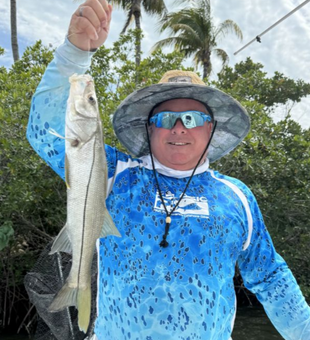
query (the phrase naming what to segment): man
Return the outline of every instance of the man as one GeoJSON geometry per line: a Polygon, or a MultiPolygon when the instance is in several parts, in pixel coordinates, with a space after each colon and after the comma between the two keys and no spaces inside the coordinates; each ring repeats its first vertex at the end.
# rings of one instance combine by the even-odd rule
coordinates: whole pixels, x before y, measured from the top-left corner
{"type": "MultiPolygon", "coordinates": [[[[98,292],[95,334],[98,339],[118,340],[123,339],[159,340],[183,339],[228,340],[231,336],[236,310],[236,300],[233,282],[235,266],[238,262],[246,287],[256,294],[271,320],[286,340],[310,340],[310,311],[291,272],[282,258],[276,253],[253,194],[244,184],[210,169],[209,164],[227,154],[241,142],[249,130],[249,118],[242,106],[226,94],[208,87],[192,72],[172,71],[165,74],[158,84],[137,91],[125,99],[114,114],[113,123],[116,135],[134,158],[106,145],[109,170],[109,193],[107,207],[122,237],[102,239],[98,241],[98,292]]],[[[68,77],[74,73],[84,73],[90,64],[92,51],[103,44],[108,34],[112,8],[105,0],[87,0],[72,16],[67,40],[57,51],[38,88],[33,100],[27,135],[32,146],[60,176],[64,177],[64,141],[46,132],[49,127],[60,133],[64,128],[64,119],[69,86],[68,77]]]]}

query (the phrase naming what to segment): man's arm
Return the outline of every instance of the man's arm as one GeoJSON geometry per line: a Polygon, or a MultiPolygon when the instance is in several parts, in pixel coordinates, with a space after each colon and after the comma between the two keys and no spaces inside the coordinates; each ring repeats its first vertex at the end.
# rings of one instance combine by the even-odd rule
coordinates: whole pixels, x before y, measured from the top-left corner
{"type": "Polygon", "coordinates": [[[27,131],[27,137],[30,143],[37,153],[64,179],[64,172],[65,144],[63,139],[50,133],[54,132],[63,137],[65,133],[65,115],[69,90],[69,78],[73,73],[82,74],[90,67],[91,58],[94,53],[91,50],[101,46],[105,41],[108,35],[112,10],[112,6],[108,4],[106,0],[88,0],[77,9],[72,16],[67,37],[63,45],[58,48],[55,53],[55,57],[48,67],[32,99],[29,121],[27,131]]]}
{"type": "Polygon", "coordinates": [[[247,195],[250,205],[253,218],[253,230],[251,242],[249,246],[241,255],[238,260],[238,264],[246,287],[256,295],[258,299],[262,304],[268,316],[281,335],[287,340],[310,340],[310,308],[305,300],[295,279],[292,273],[281,256],[276,252],[269,234],[264,224],[263,218],[257,203],[252,193],[248,190],[247,195]]]}

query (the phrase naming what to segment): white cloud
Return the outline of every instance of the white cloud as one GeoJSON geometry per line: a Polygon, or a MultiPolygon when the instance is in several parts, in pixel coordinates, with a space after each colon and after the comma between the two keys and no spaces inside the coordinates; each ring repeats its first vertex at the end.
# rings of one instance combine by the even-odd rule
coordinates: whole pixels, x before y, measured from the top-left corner
{"type": "MultiPolygon", "coordinates": [[[[280,1],[260,0],[237,0],[221,1],[211,0],[213,18],[217,24],[227,19],[233,19],[243,31],[244,39],[242,43],[232,35],[227,35],[217,47],[224,49],[230,56],[230,67],[250,56],[254,62],[259,62],[264,65],[264,69],[271,77],[276,70],[287,76],[296,79],[310,80],[309,62],[310,58],[310,51],[308,47],[310,39],[310,3],[302,8],[263,36],[261,44],[255,42],[234,57],[235,52],[297,6],[302,3],[302,0],[284,0],[280,1]]],[[[79,4],[69,0],[55,0],[51,1],[33,0],[17,1],[17,12],[19,41],[24,45],[30,45],[40,38],[45,45],[51,43],[56,46],[62,43],[72,14],[79,4]]],[[[144,12],[142,22],[145,37],[142,43],[143,55],[148,55],[153,44],[164,36],[156,30],[156,18],[150,18],[144,12]]],[[[0,45],[9,49],[8,41],[10,32],[10,23],[9,6],[7,0],[0,0],[0,28],[1,36],[0,45]]],[[[110,35],[106,46],[110,46],[117,39],[126,19],[124,12],[120,9],[114,9],[110,35]]],[[[300,119],[304,126],[310,127],[309,99],[305,99],[293,109],[293,116],[300,119]]],[[[8,59],[12,57],[10,53],[0,58],[0,64],[8,65],[8,59]]],[[[173,0],[167,0],[166,3],[170,11],[177,9],[173,0]]],[[[214,59],[214,77],[221,67],[220,63],[214,59]]]]}

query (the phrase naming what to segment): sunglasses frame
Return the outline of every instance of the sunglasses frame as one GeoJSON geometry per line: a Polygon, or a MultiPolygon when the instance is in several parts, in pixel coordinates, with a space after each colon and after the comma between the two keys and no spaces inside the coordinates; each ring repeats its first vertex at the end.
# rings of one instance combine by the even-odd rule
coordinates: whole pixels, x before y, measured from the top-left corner
{"type": "Polygon", "coordinates": [[[207,122],[212,122],[212,118],[210,114],[196,110],[190,110],[179,112],[177,112],[165,110],[157,113],[150,117],[149,122],[149,124],[154,124],[158,128],[172,129],[175,125],[179,118],[182,122],[185,128],[189,129],[201,126],[203,126],[204,122],[209,121],[207,122]],[[196,121],[195,117],[196,115],[203,119],[202,124],[194,126],[190,126],[189,124],[186,124],[186,115],[190,115],[191,113],[191,118],[194,118],[194,122],[196,125],[196,121]],[[163,119],[166,118],[163,116],[169,117],[169,121],[171,118],[175,119],[173,125],[170,127],[166,127],[162,126],[163,119]],[[193,114],[195,115],[194,117],[193,114]]]}

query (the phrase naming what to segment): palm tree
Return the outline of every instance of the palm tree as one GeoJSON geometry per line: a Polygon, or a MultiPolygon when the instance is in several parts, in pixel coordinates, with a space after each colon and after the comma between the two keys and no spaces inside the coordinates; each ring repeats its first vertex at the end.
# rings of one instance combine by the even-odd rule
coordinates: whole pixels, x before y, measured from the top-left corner
{"type": "Polygon", "coordinates": [[[16,0],[10,0],[11,22],[11,42],[13,55],[14,61],[15,62],[20,59],[19,58],[18,42],[17,37],[17,28],[16,9],[16,0]]]}
{"type": "MultiPolygon", "coordinates": [[[[167,14],[167,9],[164,0],[112,0],[111,3],[124,9],[127,13],[127,19],[121,33],[122,35],[126,31],[133,19],[135,20],[135,28],[141,30],[141,8],[143,7],[146,13],[152,15],[156,15],[161,16],[167,14]]],[[[141,37],[137,36],[136,45],[136,53],[135,51],[136,65],[138,66],[140,65],[141,55],[141,37]]]]}
{"type": "Polygon", "coordinates": [[[228,33],[234,33],[241,41],[243,37],[242,33],[238,25],[231,20],[226,20],[217,27],[214,26],[211,14],[211,9],[210,0],[196,0],[196,6],[184,8],[178,12],[169,13],[161,21],[161,32],[170,29],[170,37],[159,41],[154,45],[153,49],[157,49],[166,46],[170,46],[174,45],[175,49],[184,53],[185,57],[189,57],[194,55],[194,60],[196,67],[203,65],[203,79],[210,75],[212,70],[211,57],[211,53],[213,53],[222,60],[222,65],[227,64],[229,58],[226,52],[222,49],[216,48],[218,41],[228,33]]]}

